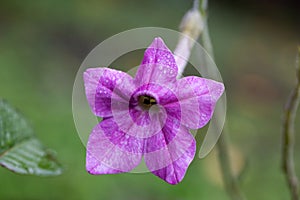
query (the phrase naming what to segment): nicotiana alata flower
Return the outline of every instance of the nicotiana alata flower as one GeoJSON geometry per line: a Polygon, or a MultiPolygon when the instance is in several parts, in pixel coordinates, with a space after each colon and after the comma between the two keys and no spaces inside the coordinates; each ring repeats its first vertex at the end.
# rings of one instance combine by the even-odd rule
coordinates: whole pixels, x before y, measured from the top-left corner
{"type": "Polygon", "coordinates": [[[211,119],[216,102],[225,90],[223,84],[215,81],[194,76],[176,79],[178,69],[173,54],[166,46],[161,38],[155,38],[151,45],[146,50],[141,64],[134,78],[123,72],[108,68],[89,68],[84,73],[84,81],[87,100],[94,114],[104,119],[95,126],[90,135],[87,146],[86,165],[87,171],[92,174],[111,174],[129,172],[139,164],[143,157],[149,171],[171,184],[177,184],[182,180],[190,163],[194,157],[196,149],[195,138],[190,134],[189,129],[198,129],[206,125],[211,119]]]}

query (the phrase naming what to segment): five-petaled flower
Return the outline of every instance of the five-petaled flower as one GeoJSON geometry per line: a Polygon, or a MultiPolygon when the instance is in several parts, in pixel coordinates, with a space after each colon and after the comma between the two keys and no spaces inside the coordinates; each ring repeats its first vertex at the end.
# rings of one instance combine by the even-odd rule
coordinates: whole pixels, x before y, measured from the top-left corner
{"type": "Polygon", "coordinates": [[[88,102],[94,114],[104,119],[95,126],[90,135],[87,146],[86,165],[87,171],[92,174],[112,174],[132,171],[144,158],[149,171],[171,184],[177,184],[182,180],[190,163],[194,157],[196,149],[195,138],[190,134],[189,129],[197,129],[206,125],[211,118],[216,102],[225,90],[223,84],[215,81],[194,76],[176,79],[178,69],[172,53],[166,46],[161,38],[155,38],[151,45],[146,50],[141,64],[134,78],[123,72],[107,68],[88,68],[84,74],[85,89],[88,102]]]}

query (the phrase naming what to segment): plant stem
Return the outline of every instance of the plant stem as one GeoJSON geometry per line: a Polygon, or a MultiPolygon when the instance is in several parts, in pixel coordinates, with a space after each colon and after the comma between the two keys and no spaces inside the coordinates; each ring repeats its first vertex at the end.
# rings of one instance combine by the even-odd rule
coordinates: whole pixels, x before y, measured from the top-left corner
{"type": "MultiPolygon", "coordinates": [[[[228,135],[223,128],[223,131],[217,143],[218,153],[218,157],[222,173],[224,185],[227,192],[231,198],[233,200],[244,200],[246,199],[239,186],[239,183],[236,177],[232,174],[231,164],[228,146],[228,135]]],[[[204,47],[212,58],[214,59],[214,56],[212,44],[210,39],[209,30],[207,24],[207,12],[206,14],[207,6],[207,0],[203,0],[201,3],[201,7],[202,15],[205,19],[206,23],[205,22],[205,27],[201,36],[202,42],[204,47]]]]}
{"type": "Polygon", "coordinates": [[[295,138],[294,125],[297,109],[299,105],[300,97],[300,60],[299,62],[300,56],[300,47],[298,47],[297,72],[296,70],[297,82],[288,99],[285,109],[283,123],[283,128],[282,135],[283,133],[282,148],[282,169],[285,175],[291,195],[291,200],[299,200],[299,188],[297,174],[296,176],[294,165],[294,144],[295,138]]]}
{"type": "Polygon", "coordinates": [[[230,162],[230,156],[229,156],[227,135],[223,130],[223,132],[219,139],[217,143],[218,153],[218,157],[220,164],[224,183],[226,191],[233,200],[242,200],[246,199],[241,190],[239,186],[239,184],[237,178],[233,175],[230,162]]]}
{"type": "MultiPolygon", "coordinates": [[[[207,16],[206,12],[207,8],[207,0],[202,0],[200,4],[198,0],[194,0],[194,4],[192,9],[187,12],[183,18],[180,26],[180,30],[184,35],[179,40],[176,48],[174,52],[176,62],[178,66],[178,78],[180,78],[182,73],[185,68],[195,41],[201,36],[204,48],[208,51],[209,55],[213,58],[213,50],[209,35],[209,31],[206,23],[205,23],[207,16]],[[200,8],[201,14],[199,11],[200,8]]],[[[232,173],[230,162],[229,152],[228,151],[226,134],[223,129],[223,133],[220,137],[217,145],[219,152],[219,159],[225,187],[227,192],[233,200],[246,200],[242,193],[239,187],[237,179],[232,173]]]]}
{"type": "Polygon", "coordinates": [[[198,10],[199,8],[199,0],[194,0],[193,4],[193,8],[194,10],[198,10]]]}

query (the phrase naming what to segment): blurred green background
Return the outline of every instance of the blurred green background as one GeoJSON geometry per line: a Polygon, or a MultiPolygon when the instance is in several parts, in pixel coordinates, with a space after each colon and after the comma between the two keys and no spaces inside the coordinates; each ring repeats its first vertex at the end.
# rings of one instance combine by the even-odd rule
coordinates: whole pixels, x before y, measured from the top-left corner
{"type": "MultiPolygon", "coordinates": [[[[218,164],[214,152],[202,160],[195,158],[184,179],[179,185],[171,186],[150,174],[130,174],[95,176],[89,175],[85,170],[85,149],[76,132],[72,116],[71,99],[73,82],[77,71],[85,56],[98,44],[110,36],[132,28],[148,26],[163,27],[176,30],[183,15],[192,6],[192,1],[183,0],[147,1],[130,0],[126,1],[116,0],[65,1],[51,0],[34,1],[2,0],[0,4],[0,97],[7,99],[10,103],[21,110],[34,126],[37,135],[47,146],[56,150],[59,159],[65,167],[65,173],[60,177],[45,178],[17,175],[0,167],[0,199],[89,199],[160,200],[164,199],[181,200],[208,199],[228,199],[220,181],[218,164]]],[[[290,198],[280,167],[280,156],[281,122],[283,107],[295,80],[294,70],[297,44],[299,44],[300,28],[299,5],[298,1],[247,1],[227,0],[225,1],[210,1],[209,16],[209,25],[216,56],[216,62],[222,74],[227,90],[228,103],[227,128],[230,134],[233,163],[236,173],[245,166],[241,187],[249,199],[275,200],[290,198]]],[[[296,171],[300,173],[300,138],[298,134],[296,144],[296,171]]],[[[296,121],[297,134],[300,132],[299,115],[296,121]]],[[[138,57],[133,63],[142,59],[138,57]]]]}

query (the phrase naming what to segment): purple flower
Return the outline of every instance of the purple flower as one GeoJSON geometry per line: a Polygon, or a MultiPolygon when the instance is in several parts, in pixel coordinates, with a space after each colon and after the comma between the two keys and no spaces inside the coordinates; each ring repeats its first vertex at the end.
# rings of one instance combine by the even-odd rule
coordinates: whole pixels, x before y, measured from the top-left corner
{"type": "Polygon", "coordinates": [[[123,72],[107,68],[89,68],[84,73],[84,80],[87,99],[92,110],[95,115],[104,118],[92,131],[87,144],[86,167],[87,171],[92,174],[111,174],[127,172],[132,170],[144,159],[149,171],[171,184],[177,184],[182,180],[190,163],[194,158],[196,147],[194,138],[188,130],[201,128],[206,125],[211,118],[216,102],[224,90],[223,84],[215,81],[193,76],[186,77],[181,79],[176,79],[178,69],[172,53],[166,46],[160,37],[155,39],[145,52],[143,60],[134,78],[123,72]]]}

